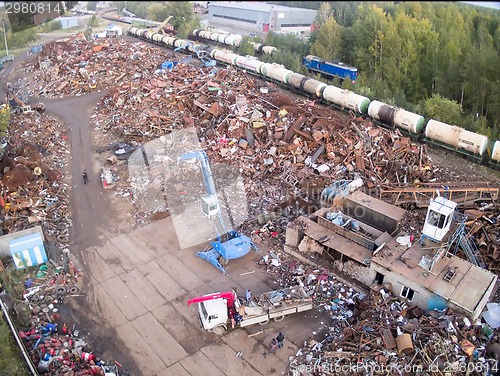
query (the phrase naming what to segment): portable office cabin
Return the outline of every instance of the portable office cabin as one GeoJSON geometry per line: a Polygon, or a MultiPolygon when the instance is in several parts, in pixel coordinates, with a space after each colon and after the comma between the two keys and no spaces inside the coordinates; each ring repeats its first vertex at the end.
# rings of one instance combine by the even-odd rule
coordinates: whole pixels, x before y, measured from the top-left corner
{"type": "Polygon", "coordinates": [[[14,239],[9,242],[10,252],[17,269],[24,269],[28,267],[42,264],[48,261],[44,245],[43,237],[41,233],[34,233],[14,239]]]}

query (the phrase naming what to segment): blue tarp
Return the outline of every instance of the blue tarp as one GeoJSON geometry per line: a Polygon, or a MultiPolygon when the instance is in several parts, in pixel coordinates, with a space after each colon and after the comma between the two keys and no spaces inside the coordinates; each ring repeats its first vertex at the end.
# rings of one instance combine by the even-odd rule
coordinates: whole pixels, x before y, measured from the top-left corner
{"type": "Polygon", "coordinates": [[[10,252],[17,269],[23,269],[30,266],[33,266],[45,263],[48,259],[44,247],[42,235],[39,233],[34,233],[36,234],[27,235],[11,241],[9,242],[10,252]]]}
{"type": "Polygon", "coordinates": [[[174,63],[171,61],[165,61],[163,64],[162,62],[161,69],[172,69],[174,67],[174,63]]]}

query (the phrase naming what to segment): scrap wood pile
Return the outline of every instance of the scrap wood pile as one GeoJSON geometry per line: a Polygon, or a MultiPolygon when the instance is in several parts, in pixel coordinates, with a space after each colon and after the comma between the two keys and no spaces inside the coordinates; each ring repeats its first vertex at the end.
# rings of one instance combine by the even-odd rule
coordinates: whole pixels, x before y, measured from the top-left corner
{"type": "Polygon", "coordinates": [[[314,306],[321,312],[327,312],[330,320],[320,334],[304,343],[290,362],[289,375],[371,375],[384,374],[413,375],[417,374],[438,375],[452,374],[463,375],[468,368],[471,375],[481,375],[498,370],[498,359],[500,355],[499,339],[490,325],[480,319],[473,322],[463,315],[450,309],[429,311],[425,313],[405,299],[396,297],[390,293],[390,285],[377,285],[367,292],[355,290],[339,280],[337,276],[320,266],[312,267],[303,264],[294,259],[271,253],[262,258],[260,265],[276,278],[276,282],[283,288],[299,284],[312,297],[314,306]]]}
{"type": "MultiPolygon", "coordinates": [[[[9,128],[10,138],[3,158],[0,163],[1,172],[0,189],[1,194],[0,203],[2,210],[0,214],[3,233],[11,233],[38,225],[42,226],[48,248],[49,258],[52,251],[57,252],[67,247],[69,243],[69,228],[71,224],[71,213],[68,201],[68,184],[63,181],[63,170],[67,164],[69,153],[66,132],[66,127],[50,116],[35,111],[28,113],[11,115],[11,122],[9,128]]],[[[55,258],[60,255],[54,253],[55,258]]]]}

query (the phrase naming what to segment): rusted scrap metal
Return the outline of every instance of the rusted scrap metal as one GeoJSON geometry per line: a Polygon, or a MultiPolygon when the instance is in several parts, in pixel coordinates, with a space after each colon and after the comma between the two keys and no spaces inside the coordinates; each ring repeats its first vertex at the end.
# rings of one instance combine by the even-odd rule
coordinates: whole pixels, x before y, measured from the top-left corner
{"type": "Polygon", "coordinates": [[[495,340],[493,330],[486,324],[473,323],[466,317],[451,310],[422,312],[420,308],[412,305],[408,300],[391,295],[389,286],[375,285],[368,291],[354,289],[340,280],[324,266],[312,266],[282,254],[276,255],[271,254],[265,256],[260,263],[275,279],[280,286],[301,285],[313,298],[313,303],[319,311],[327,312],[330,318],[329,322],[324,323],[327,329],[323,334],[313,336],[296,353],[289,366],[289,374],[300,375],[296,370],[306,370],[308,375],[321,375],[325,371],[340,375],[363,374],[370,371],[375,374],[381,370],[398,369],[402,375],[412,375],[424,371],[431,375],[442,375],[445,365],[457,372],[468,365],[472,369],[491,369],[496,366],[498,359],[494,349],[495,340]]]}

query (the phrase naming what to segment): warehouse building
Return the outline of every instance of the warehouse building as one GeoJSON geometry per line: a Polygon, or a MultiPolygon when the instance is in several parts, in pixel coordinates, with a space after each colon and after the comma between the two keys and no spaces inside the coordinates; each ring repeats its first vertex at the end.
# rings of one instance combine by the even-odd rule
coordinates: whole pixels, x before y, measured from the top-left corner
{"type": "Polygon", "coordinates": [[[209,23],[229,26],[235,28],[239,28],[255,32],[284,32],[305,33],[310,32],[313,26],[317,11],[308,9],[287,7],[278,5],[268,4],[264,2],[211,2],[209,5],[209,23]]]}

